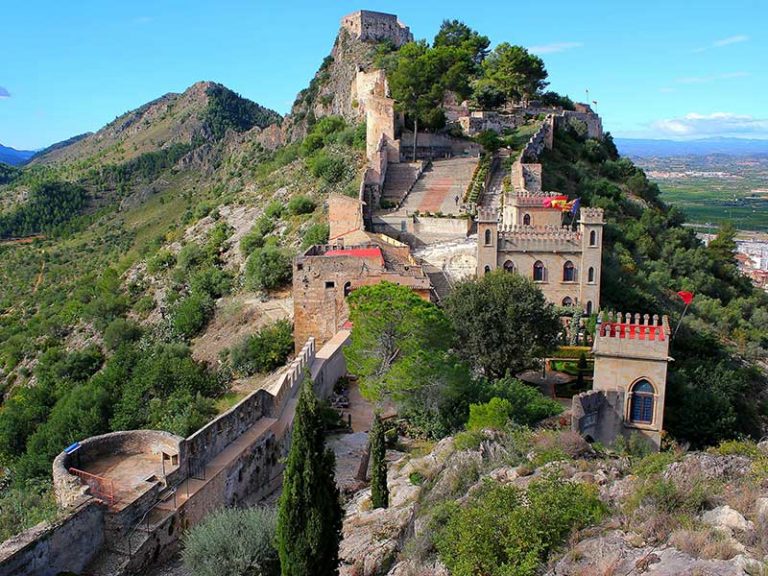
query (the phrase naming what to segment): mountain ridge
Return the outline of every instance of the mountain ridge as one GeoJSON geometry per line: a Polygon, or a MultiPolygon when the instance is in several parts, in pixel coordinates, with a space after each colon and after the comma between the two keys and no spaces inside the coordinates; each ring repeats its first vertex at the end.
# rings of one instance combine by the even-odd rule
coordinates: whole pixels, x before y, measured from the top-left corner
{"type": "Polygon", "coordinates": [[[19,150],[11,147],[7,147],[0,144],[0,163],[8,164],[12,166],[20,166],[25,164],[31,158],[35,155],[35,151],[19,150]]]}
{"type": "Polygon", "coordinates": [[[690,140],[623,138],[616,137],[614,141],[621,153],[630,157],[704,155],[715,154],[738,156],[757,154],[758,155],[768,155],[768,140],[725,137],[715,137],[690,140]]]}

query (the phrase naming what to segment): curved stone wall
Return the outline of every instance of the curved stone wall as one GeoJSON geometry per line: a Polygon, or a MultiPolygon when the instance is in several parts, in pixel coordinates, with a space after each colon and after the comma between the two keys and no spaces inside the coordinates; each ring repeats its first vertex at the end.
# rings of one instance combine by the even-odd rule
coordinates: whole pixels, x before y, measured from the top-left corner
{"type": "Polygon", "coordinates": [[[172,481],[172,476],[181,471],[185,454],[180,454],[182,438],[167,432],[148,430],[114,432],[81,440],[79,449],[71,455],[63,451],[55,458],[52,469],[55,496],[60,506],[65,507],[74,505],[87,493],[88,489],[77,476],[68,472],[71,467],[85,469],[90,464],[102,458],[122,454],[126,455],[147,453],[158,454],[162,451],[179,455],[179,466],[168,475],[168,482],[172,481]]]}

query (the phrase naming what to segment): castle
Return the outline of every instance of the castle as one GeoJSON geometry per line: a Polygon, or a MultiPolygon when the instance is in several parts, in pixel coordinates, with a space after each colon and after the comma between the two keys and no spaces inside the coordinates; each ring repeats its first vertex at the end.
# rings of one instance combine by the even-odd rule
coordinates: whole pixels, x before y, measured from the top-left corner
{"type": "Polygon", "coordinates": [[[498,268],[530,278],[535,282],[549,301],[556,305],[582,308],[589,315],[600,310],[600,290],[604,219],[602,209],[585,207],[564,212],[561,207],[551,202],[556,193],[542,191],[542,165],[537,161],[543,150],[552,148],[557,117],[549,115],[521,152],[511,169],[509,189],[504,192],[503,210],[481,207],[478,211],[477,274],[482,275],[498,268]],[[580,215],[577,230],[572,225],[577,211],[580,215]]]}
{"type": "Polygon", "coordinates": [[[644,437],[658,450],[661,442],[664,414],[667,370],[671,332],[668,317],[613,314],[605,316],[601,313],[598,320],[593,349],[595,360],[593,390],[575,396],[572,401],[572,429],[590,440],[611,444],[620,436],[627,437],[631,434],[638,434],[644,437]]]}
{"type": "MultiPolygon", "coordinates": [[[[0,574],[33,575],[85,570],[91,562],[106,570],[116,560],[121,571],[138,571],[175,550],[182,532],[201,521],[211,510],[255,501],[273,492],[279,483],[289,445],[297,392],[305,378],[311,379],[320,397],[326,397],[346,371],[343,349],[350,336],[348,295],[359,287],[386,281],[408,286],[425,299],[436,300],[436,290],[421,261],[415,259],[409,246],[385,235],[372,233],[366,221],[373,207],[378,205],[388,168],[400,163],[400,143],[395,136],[397,119],[383,70],[357,71],[350,90],[361,117],[367,118],[367,167],[356,199],[332,194],[329,199],[329,244],[309,247],[293,263],[294,334],[297,356],[267,389],[256,390],[185,439],[160,431],[127,431],[98,436],[74,444],[57,456],[53,466],[54,491],[65,510],[53,524],[41,524],[7,543],[0,551],[0,574]]],[[[421,224],[437,230],[460,229],[466,241],[472,225],[477,224],[476,273],[482,275],[499,268],[531,278],[552,304],[582,308],[589,314],[599,311],[604,218],[602,209],[583,207],[575,230],[572,221],[563,226],[563,211],[547,202],[555,194],[543,191],[540,153],[552,148],[555,128],[563,122],[582,121],[590,138],[603,138],[601,120],[588,106],[578,105],[575,111],[526,108],[513,118],[502,118],[496,113],[460,111],[456,118],[468,134],[485,129],[519,127],[527,116],[548,115],[513,164],[502,204],[479,206],[475,223],[468,218],[421,218],[421,224]]],[[[594,339],[594,389],[572,398],[572,429],[588,439],[610,444],[618,438],[638,433],[658,448],[662,437],[670,333],[668,317],[600,314],[594,339]]],[[[341,19],[342,29],[363,42],[388,40],[399,47],[413,39],[409,29],[393,15],[360,10],[341,19]]],[[[398,229],[403,233],[416,226],[418,217],[405,215],[398,229]]]]}
{"type": "Polygon", "coordinates": [[[341,21],[341,27],[349,32],[356,38],[362,41],[375,42],[389,40],[398,48],[404,44],[414,40],[410,29],[399,21],[396,15],[371,11],[360,10],[343,17],[341,21]]]}

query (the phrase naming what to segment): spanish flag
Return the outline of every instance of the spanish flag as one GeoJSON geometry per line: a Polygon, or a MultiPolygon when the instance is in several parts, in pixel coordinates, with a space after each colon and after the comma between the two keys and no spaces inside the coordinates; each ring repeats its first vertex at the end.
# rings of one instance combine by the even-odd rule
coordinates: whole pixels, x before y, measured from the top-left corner
{"type": "Polygon", "coordinates": [[[543,206],[549,208],[559,208],[561,209],[567,204],[568,198],[565,194],[552,197],[548,197],[543,200],[543,206]]]}

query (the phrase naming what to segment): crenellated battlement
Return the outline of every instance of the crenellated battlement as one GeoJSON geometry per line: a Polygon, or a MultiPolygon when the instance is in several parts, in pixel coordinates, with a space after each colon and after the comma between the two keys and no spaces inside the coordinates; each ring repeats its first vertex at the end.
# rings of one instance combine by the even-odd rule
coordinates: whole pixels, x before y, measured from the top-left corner
{"type": "Polygon", "coordinates": [[[671,333],[668,316],[653,315],[652,318],[648,313],[641,316],[638,312],[633,315],[629,313],[623,314],[610,312],[606,314],[601,312],[598,317],[597,337],[601,339],[610,338],[637,340],[651,340],[665,341],[671,333]]]}
{"type": "Polygon", "coordinates": [[[553,208],[545,207],[543,203],[545,199],[559,194],[555,192],[534,191],[526,190],[524,191],[517,191],[509,194],[509,204],[522,208],[543,208],[557,210],[561,210],[557,207],[553,208]]]}
{"type": "Polygon", "coordinates": [[[499,237],[510,242],[545,242],[566,243],[580,245],[582,237],[580,232],[574,231],[567,227],[543,226],[509,226],[500,230],[499,237]]]}
{"type": "Polygon", "coordinates": [[[497,223],[499,219],[499,212],[497,209],[489,208],[479,208],[477,215],[477,223],[497,223]]]}
{"type": "Polygon", "coordinates": [[[580,209],[580,222],[584,224],[604,224],[604,212],[602,208],[582,207],[580,209]]]}

